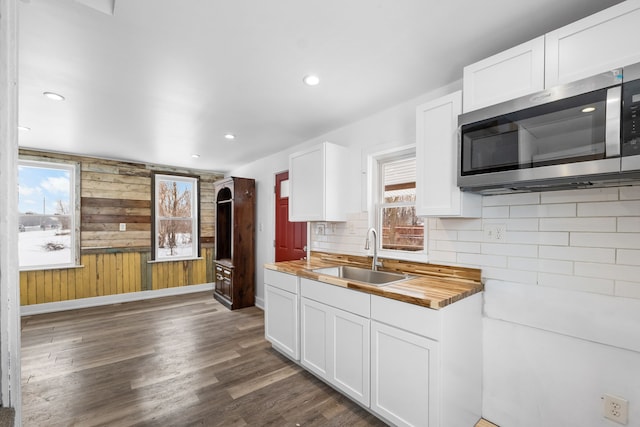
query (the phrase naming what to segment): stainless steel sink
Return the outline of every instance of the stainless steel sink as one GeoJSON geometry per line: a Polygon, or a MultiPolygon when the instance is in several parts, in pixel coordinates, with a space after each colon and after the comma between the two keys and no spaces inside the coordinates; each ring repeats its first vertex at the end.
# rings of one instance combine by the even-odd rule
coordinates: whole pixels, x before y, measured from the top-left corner
{"type": "Polygon", "coordinates": [[[330,267],[314,269],[313,272],[361,282],[375,286],[384,286],[393,283],[409,279],[411,276],[405,274],[385,272],[350,266],[338,266],[336,267],[330,267]]]}

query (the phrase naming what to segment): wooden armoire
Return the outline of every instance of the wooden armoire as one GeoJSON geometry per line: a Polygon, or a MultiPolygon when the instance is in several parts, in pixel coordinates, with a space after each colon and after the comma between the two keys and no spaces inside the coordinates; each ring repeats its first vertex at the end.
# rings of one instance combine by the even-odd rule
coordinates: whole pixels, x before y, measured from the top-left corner
{"type": "Polygon", "coordinates": [[[255,269],[255,180],[246,178],[230,177],[214,182],[215,190],[216,216],[215,239],[215,277],[214,298],[231,310],[254,305],[255,269]]]}

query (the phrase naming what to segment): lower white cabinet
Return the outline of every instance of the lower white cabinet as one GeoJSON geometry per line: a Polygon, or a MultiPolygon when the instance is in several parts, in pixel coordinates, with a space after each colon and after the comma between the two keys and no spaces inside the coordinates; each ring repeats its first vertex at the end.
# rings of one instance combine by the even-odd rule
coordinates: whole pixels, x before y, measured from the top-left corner
{"type": "Polygon", "coordinates": [[[299,323],[299,280],[297,276],[265,269],[264,273],[265,293],[265,338],[282,353],[296,361],[300,359],[299,323]]]}
{"type": "Polygon", "coordinates": [[[372,321],[371,328],[371,410],[399,426],[437,426],[437,406],[429,403],[433,401],[437,392],[438,342],[382,323],[372,321]]]}
{"type": "Polygon", "coordinates": [[[461,427],[472,426],[481,418],[482,388],[482,294],[478,293],[438,310],[434,310],[378,296],[371,296],[372,348],[371,384],[372,388],[371,411],[398,426],[461,427]]]}
{"type": "Polygon", "coordinates": [[[299,362],[302,366],[387,422],[397,426],[460,427],[472,426],[481,418],[482,360],[482,294],[478,293],[437,310],[382,297],[296,276],[265,270],[266,308],[265,312],[266,336],[275,348],[299,362]]]}
{"type": "Polygon", "coordinates": [[[363,310],[369,312],[369,295],[302,278],[301,289],[301,364],[354,400],[365,406],[369,406],[370,394],[370,319],[344,309],[350,308],[362,313],[363,310]]]}

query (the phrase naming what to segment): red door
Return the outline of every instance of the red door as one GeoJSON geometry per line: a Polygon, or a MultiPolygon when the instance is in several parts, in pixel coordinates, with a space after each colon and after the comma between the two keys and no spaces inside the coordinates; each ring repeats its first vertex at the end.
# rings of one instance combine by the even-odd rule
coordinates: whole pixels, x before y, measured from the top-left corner
{"type": "Polygon", "coordinates": [[[276,226],[275,235],[275,262],[281,261],[296,260],[306,257],[307,233],[307,222],[289,222],[288,217],[288,171],[284,171],[276,175],[275,197],[276,203],[275,222],[276,226]],[[285,191],[283,195],[283,186],[285,191]]]}

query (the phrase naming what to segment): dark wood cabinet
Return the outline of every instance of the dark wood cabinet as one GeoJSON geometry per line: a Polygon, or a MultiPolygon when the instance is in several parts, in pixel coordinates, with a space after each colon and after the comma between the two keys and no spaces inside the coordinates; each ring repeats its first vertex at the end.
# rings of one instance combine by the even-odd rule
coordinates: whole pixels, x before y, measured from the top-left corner
{"type": "Polygon", "coordinates": [[[214,297],[229,309],[236,309],[254,305],[255,272],[255,183],[253,179],[230,177],[214,183],[215,189],[216,212],[215,253],[215,278],[214,297]]]}

